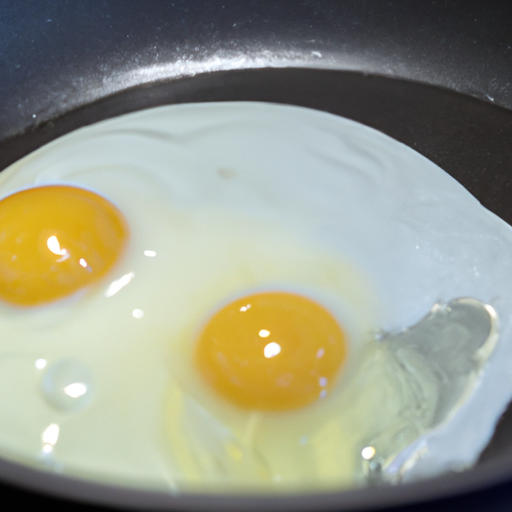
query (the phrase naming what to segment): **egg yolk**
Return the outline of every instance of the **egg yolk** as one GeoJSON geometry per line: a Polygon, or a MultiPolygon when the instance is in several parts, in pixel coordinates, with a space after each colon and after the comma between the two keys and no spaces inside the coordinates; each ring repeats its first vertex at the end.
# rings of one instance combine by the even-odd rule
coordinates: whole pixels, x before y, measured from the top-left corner
{"type": "Polygon", "coordinates": [[[14,193],[0,201],[0,298],[12,304],[20,306],[36,306],[65,297],[102,278],[117,260],[127,242],[128,230],[124,217],[119,210],[104,198],[90,191],[72,186],[52,185],[31,188],[14,193]]]}
{"type": "Polygon", "coordinates": [[[328,394],[346,357],[346,341],[344,333],[334,318],[325,308],[308,298],[288,292],[265,292],[244,297],[229,304],[216,313],[207,324],[200,336],[196,347],[195,360],[200,372],[206,380],[220,395],[242,408],[272,411],[280,411],[302,407],[328,394]]]}

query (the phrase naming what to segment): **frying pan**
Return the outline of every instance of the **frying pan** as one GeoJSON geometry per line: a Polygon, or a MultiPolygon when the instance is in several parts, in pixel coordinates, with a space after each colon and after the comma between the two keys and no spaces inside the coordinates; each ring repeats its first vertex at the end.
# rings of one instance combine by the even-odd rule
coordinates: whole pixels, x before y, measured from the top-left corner
{"type": "MultiPolygon", "coordinates": [[[[3,0],[0,4],[0,169],[63,133],[108,117],[156,105],[184,102],[240,100],[267,101],[306,106],[349,117],[380,130],[419,151],[455,177],[489,209],[512,224],[512,147],[512,7],[497,1],[335,1],[153,2],[110,0],[91,2],[56,0],[3,0]]],[[[0,460],[0,498],[13,509],[50,506],[57,510],[67,509],[73,499],[74,510],[102,510],[104,506],[201,510],[355,510],[448,511],[456,507],[472,511],[499,512],[512,509],[512,412],[506,412],[475,469],[398,487],[284,498],[172,496],[127,491],[121,494],[111,488],[41,473],[0,460]]]]}

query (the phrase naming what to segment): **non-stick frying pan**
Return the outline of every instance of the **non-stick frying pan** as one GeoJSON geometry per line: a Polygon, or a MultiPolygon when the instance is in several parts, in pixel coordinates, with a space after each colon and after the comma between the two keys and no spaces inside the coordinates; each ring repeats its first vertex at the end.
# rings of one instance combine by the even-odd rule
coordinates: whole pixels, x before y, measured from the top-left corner
{"type": "MultiPolygon", "coordinates": [[[[0,168],[64,133],[107,117],[155,105],[182,102],[241,100],[268,101],[306,106],[349,117],[387,133],[433,160],[468,188],[486,207],[512,224],[512,63],[512,8],[500,2],[376,1],[280,1],[180,2],[27,0],[23,2],[0,1],[0,168]]],[[[133,491],[120,494],[110,488],[63,479],[0,461],[0,498],[13,509],[49,505],[61,510],[70,505],[61,499],[45,497],[41,492],[94,504],[76,506],[88,511],[109,503],[124,507],[221,510],[354,510],[384,508],[388,510],[418,511],[462,509],[491,512],[512,510],[512,414],[505,413],[495,435],[474,470],[400,487],[283,499],[147,495],[133,491]]]]}

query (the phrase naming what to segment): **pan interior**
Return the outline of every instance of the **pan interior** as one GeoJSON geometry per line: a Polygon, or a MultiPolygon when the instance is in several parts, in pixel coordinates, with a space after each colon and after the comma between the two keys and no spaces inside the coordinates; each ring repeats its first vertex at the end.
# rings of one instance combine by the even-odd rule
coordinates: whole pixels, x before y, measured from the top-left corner
{"type": "MultiPolygon", "coordinates": [[[[349,72],[303,69],[261,69],[212,73],[133,88],[70,112],[57,119],[48,120],[13,138],[0,142],[0,168],[4,168],[21,157],[48,142],[75,129],[107,118],[142,109],[165,104],[220,101],[260,101],[296,105],[320,110],[346,117],[375,128],[418,151],[450,174],[471,192],[484,206],[507,222],[512,225],[512,204],[509,200],[511,182],[512,154],[509,147],[512,136],[512,112],[489,103],[443,89],[411,82],[349,72]]],[[[507,461],[512,458],[512,409],[508,409],[502,417],[493,438],[480,457],[479,466],[507,461]]],[[[355,490],[353,500],[346,506],[371,507],[376,494],[365,496],[355,490]]],[[[435,496],[437,488],[428,485],[408,495],[411,501],[435,496]]],[[[459,480],[454,480],[452,486],[445,487],[443,493],[448,495],[468,488],[459,480]]],[[[404,501],[398,488],[395,493],[388,493],[383,503],[390,505],[404,501]]],[[[508,471],[509,465],[505,464],[502,469],[508,471]]]]}

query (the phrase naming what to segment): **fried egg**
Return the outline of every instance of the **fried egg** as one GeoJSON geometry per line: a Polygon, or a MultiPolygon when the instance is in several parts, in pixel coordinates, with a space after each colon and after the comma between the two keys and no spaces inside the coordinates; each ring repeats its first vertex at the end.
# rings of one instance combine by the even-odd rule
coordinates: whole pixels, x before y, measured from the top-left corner
{"type": "Polygon", "coordinates": [[[0,173],[0,315],[3,337],[0,347],[0,453],[4,458],[82,478],[153,489],[235,490],[253,488],[268,490],[356,486],[365,482],[365,462],[374,458],[372,439],[396,461],[406,460],[407,477],[415,478],[473,464],[492,434],[495,423],[511,396],[511,371],[504,363],[511,337],[509,275],[512,232],[509,226],[482,207],[464,188],[433,163],[393,139],[350,120],[305,108],[259,103],[220,103],[166,106],[126,115],[77,130],[32,153],[0,173]],[[494,323],[480,341],[488,351],[460,374],[458,393],[442,416],[405,435],[400,410],[414,411],[410,423],[418,425],[418,399],[403,390],[413,381],[431,406],[429,419],[434,417],[440,393],[432,356],[419,349],[404,355],[404,341],[386,342],[381,332],[397,332],[418,322],[436,304],[458,297],[474,297],[500,320],[500,337],[494,349],[494,323]]]}

